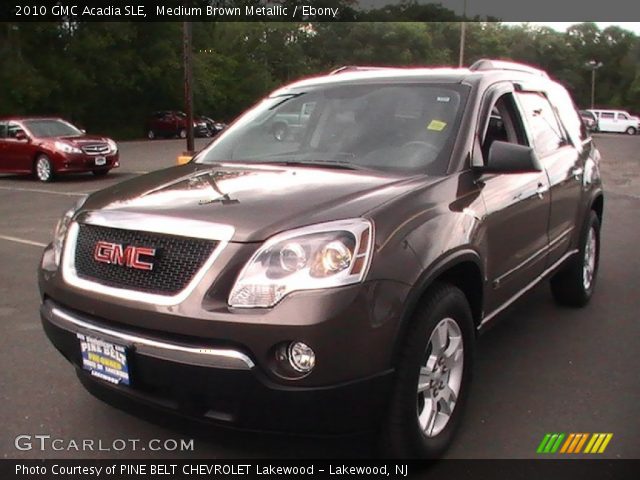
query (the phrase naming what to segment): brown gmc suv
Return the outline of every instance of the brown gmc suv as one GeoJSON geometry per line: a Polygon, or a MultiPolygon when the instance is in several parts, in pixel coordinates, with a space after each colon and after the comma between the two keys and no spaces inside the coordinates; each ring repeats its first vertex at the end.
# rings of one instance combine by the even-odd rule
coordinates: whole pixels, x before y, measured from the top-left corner
{"type": "Polygon", "coordinates": [[[378,432],[388,455],[428,457],[440,455],[452,439],[469,393],[476,336],[500,313],[540,282],[550,278],[552,294],[559,304],[583,307],[593,294],[597,273],[603,205],[598,153],[566,90],[538,69],[483,59],[468,69],[372,69],[351,67],[282,87],[239,118],[188,164],[150,173],[90,195],[65,214],[43,256],[39,276],[42,323],[51,342],[74,365],[81,382],[92,394],[117,405],[131,402],[234,427],[283,431],[337,433],[366,430],[378,432]],[[305,106],[311,113],[296,135],[276,138],[266,126],[283,111],[300,110],[305,106]]]}

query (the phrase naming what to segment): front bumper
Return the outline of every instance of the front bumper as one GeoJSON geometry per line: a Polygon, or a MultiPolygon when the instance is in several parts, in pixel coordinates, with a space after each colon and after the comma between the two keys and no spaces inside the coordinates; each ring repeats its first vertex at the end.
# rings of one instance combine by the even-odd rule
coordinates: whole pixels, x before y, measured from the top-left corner
{"type": "Polygon", "coordinates": [[[322,387],[299,387],[277,384],[262,373],[256,366],[249,353],[236,348],[217,348],[204,344],[196,345],[163,339],[120,327],[116,329],[94,317],[78,313],[45,298],[40,310],[44,330],[53,344],[76,368],[82,382],[91,393],[110,403],[132,402],[201,420],[239,428],[287,432],[339,434],[376,428],[384,411],[393,376],[391,371],[357,380],[322,387]],[[131,386],[115,385],[94,378],[82,369],[82,360],[77,333],[94,336],[128,346],[130,350],[129,364],[131,375],[131,386]]]}
{"type": "Polygon", "coordinates": [[[108,170],[119,167],[119,153],[104,155],[105,161],[105,165],[96,165],[96,157],[100,157],[100,155],[90,155],[83,153],[79,154],[59,154],[58,158],[54,159],[56,172],[60,173],[83,172],[87,172],[95,170],[108,170]]]}

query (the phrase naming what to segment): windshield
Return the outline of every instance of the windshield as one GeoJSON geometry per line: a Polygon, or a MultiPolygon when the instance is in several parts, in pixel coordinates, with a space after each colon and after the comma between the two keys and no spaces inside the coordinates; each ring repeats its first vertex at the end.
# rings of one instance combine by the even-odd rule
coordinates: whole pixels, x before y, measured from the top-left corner
{"type": "Polygon", "coordinates": [[[80,136],[84,134],[81,131],[72,125],[62,120],[50,119],[40,119],[38,120],[27,120],[23,122],[25,126],[35,137],[42,138],[73,136],[80,136]]]}
{"type": "Polygon", "coordinates": [[[196,163],[210,163],[223,162],[303,164],[334,166],[403,172],[423,172],[438,176],[445,173],[468,88],[456,85],[414,84],[409,85],[385,84],[361,84],[314,88],[307,91],[267,98],[250,110],[197,157],[196,163]]]}

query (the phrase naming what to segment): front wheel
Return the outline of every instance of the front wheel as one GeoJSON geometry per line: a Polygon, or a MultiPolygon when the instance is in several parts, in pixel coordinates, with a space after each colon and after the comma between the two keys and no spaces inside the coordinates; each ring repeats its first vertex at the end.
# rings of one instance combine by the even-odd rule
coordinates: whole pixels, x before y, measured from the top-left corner
{"type": "Polygon", "coordinates": [[[179,136],[181,139],[185,139],[187,136],[187,130],[185,129],[181,129],[179,132],[179,136]]]}
{"type": "Polygon", "coordinates": [[[626,133],[629,135],[634,135],[638,132],[637,131],[634,127],[629,127],[626,129],[626,133]]]}
{"type": "Polygon", "coordinates": [[[592,297],[595,287],[599,263],[600,243],[600,222],[596,213],[591,209],[581,236],[579,251],[564,268],[552,277],[550,283],[553,296],[556,302],[561,305],[575,307],[584,307],[592,297]]]}
{"type": "Polygon", "coordinates": [[[38,180],[42,182],[49,182],[53,180],[54,172],[52,163],[48,156],[42,154],[37,157],[35,164],[35,174],[38,180]]]}
{"type": "Polygon", "coordinates": [[[462,291],[452,285],[439,284],[432,287],[414,316],[403,347],[391,400],[388,418],[381,437],[384,454],[404,458],[435,458],[441,456],[452,441],[455,431],[460,423],[470,384],[475,340],[474,324],[468,302],[462,291]]]}

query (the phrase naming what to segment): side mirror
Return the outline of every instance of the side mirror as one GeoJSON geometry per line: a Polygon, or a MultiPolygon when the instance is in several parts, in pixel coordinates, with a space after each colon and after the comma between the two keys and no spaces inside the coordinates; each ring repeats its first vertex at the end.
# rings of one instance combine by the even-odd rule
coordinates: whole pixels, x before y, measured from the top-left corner
{"type": "Polygon", "coordinates": [[[28,137],[24,131],[20,130],[16,132],[14,138],[19,141],[28,141],[29,138],[28,137]]]}
{"type": "Polygon", "coordinates": [[[491,145],[486,163],[481,169],[483,172],[494,173],[513,173],[542,172],[543,168],[539,160],[532,147],[506,142],[495,140],[491,145]]]}

